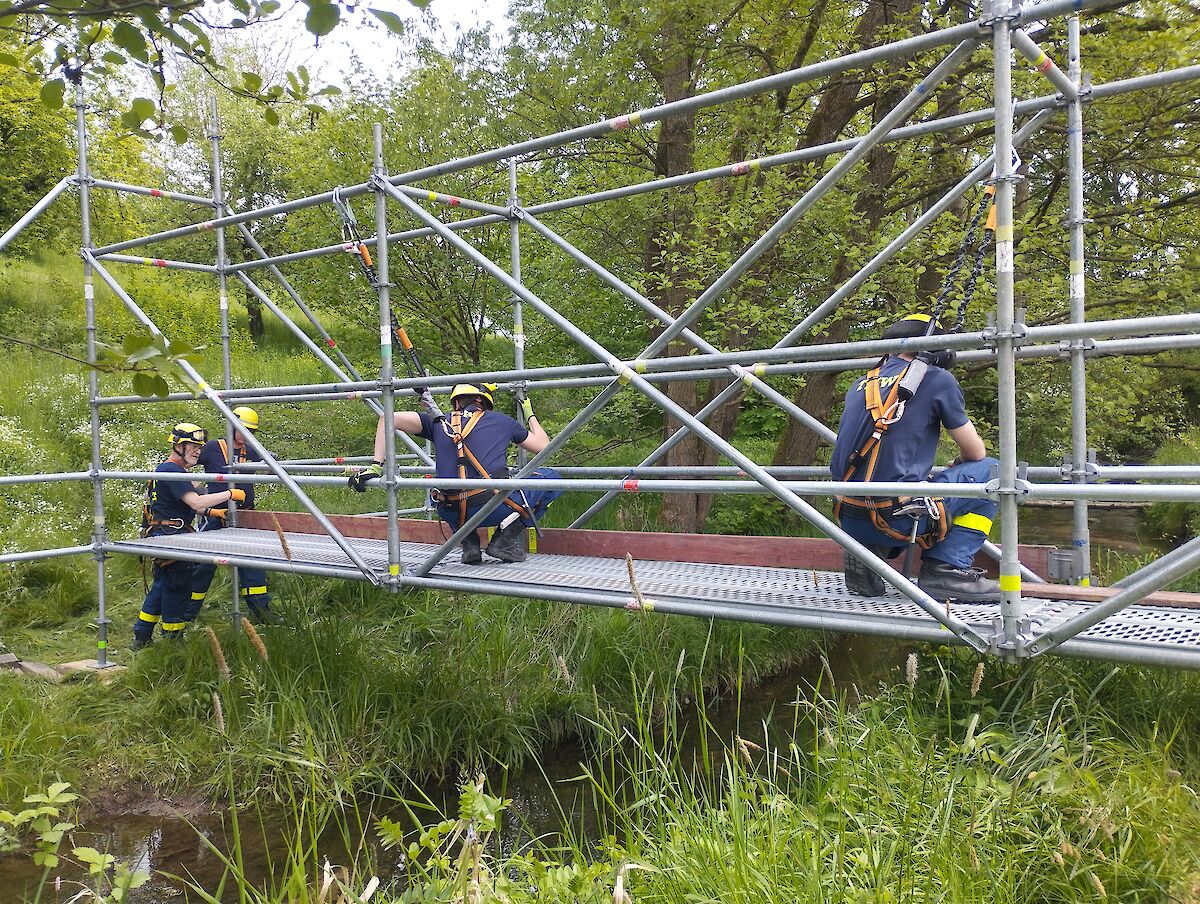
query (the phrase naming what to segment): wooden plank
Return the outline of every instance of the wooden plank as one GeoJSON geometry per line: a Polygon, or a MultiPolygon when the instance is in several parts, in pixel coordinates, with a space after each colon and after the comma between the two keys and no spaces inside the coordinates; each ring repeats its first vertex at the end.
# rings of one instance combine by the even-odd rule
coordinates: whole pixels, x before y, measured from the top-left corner
{"type": "MultiPolygon", "coordinates": [[[[825,538],[813,538],[566,529],[545,529],[538,543],[538,551],[556,554],[623,559],[627,553],[642,561],[671,561],[841,571],[842,567],[842,549],[835,541],[825,538]]],[[[275,519],[284,532],[323,533],[315,519],[305,513],[239,512],[239,525],[252,529],[275,530],[275,519]]],[[[386,540],[386,519],[375,516],[329,515],[330,520],[345,536],[386,540]]],[[[450,535],[449,527],[438,521],[400,519],[400,539],[415,542],[441,544],[450,535]]],[[[1037,573],[1045,574],[1048,551],[1053,547],[1021,545],[1018,552],[1022,563],[1037,573]]],[[[976,564],[995,576],[996,562],[981,553],[976,564]]],[[[899,557],[891,563],[899,570],[902,561],[899,557]]]]}
{"type": "MultiPolygon", "coordinates": [[[[1067,585],[1026,583],[1022,587],[1022,595],[1054,600],[1074,601],[1088,603],[1101,603],[1119,592],[1121,588],[1095,587],[1083,587],[1067,585]]],[[[1200,594],[1180,592],[1159,591],[1143,598],[1137,605],[1178,607],[1187,608],[1200,608],[1200,594]]]]}

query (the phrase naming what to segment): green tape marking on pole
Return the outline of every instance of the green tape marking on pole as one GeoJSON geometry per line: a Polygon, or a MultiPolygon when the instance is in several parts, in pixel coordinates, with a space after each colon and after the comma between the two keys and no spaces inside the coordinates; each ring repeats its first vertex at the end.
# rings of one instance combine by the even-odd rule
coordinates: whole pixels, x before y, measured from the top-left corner
{"type": "Polygon", "coordinates": [[[108,642],[104,640],[99,640],[97,643],[97,649],[103,650],[108,648],[108,642]]]}

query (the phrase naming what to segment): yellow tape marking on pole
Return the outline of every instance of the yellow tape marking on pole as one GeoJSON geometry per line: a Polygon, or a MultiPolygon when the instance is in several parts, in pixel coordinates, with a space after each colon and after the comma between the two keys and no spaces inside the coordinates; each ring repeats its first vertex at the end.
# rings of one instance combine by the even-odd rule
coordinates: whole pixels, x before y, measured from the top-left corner
{"type": "Polygon", "coordinates": [[[536,528],[528,528],[528,551],[532,554],[537,552],[537,548],[538,538],[536,528]]]}
{"type": "Polygon", "coordinates": [[[1083,273],[1083,261],[1079,260],[1071,260],[1069,263],[1069,275],[1079,275],[1083,273]]]}
{"type": "Polygon", "coordinates": [[[389,567],[389,574],[393,576],[398,576],[400,572],[399,564],[390,564],[389,567]]]}
{"type": "Polygon", "coordinates": [[[1000,589],[1004,592],[1020,592],[1021,588],[1021,579],[1020,575],[1000,575],[999,580],[1000,589]]]}
{"type": "Polygon", "coordinates": [[[995,240],[998,242],[1009,241],[1009,242],[1013,241],[1013,227],[1010,223],[1009,225],[997,226],[995,234],[995,240]]]}

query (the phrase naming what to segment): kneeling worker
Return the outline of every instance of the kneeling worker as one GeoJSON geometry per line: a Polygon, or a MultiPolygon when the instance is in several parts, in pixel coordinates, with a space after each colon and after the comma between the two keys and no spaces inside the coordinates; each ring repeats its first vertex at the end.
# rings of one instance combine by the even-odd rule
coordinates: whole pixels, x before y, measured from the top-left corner
{"type": "MultiPolygon", "coordinates": [[[[179,638],[186,624],[185,614],[191,589],[193,564],[185,561],[155,558],[153,562],[153,583],[146,596],[134,628],[133,650],[139,650],[152,642],[155,623],[160,623],[164,637],[179,638]]],[[[226,503],[231,499],[238,502],[244,501],[245,495],[241,489],[225,489],[205,494],[196,493],[196,484],[189,481],[150,480],[143,515],[142,536],[168,536],[190,531],[196,513],[205,513],[210,507],[226,503]]],[[[169,437],[172,447],[170,457],[156,468],[156,472],[184,473],[196,465],[207,437],[204,429],[192,423],[182,423],[175,426],[169,437]]]]}
{"type": "MultiPolygon", "coordinates": [[[[550,439],[539,423],[527,398],[521,402],[528,428],[506,414],[494,410],[494,384],[463,384],[455,385],[450,396],[452,411],[448,416],[439,414],[430,395],[423,394],[423,403],[428,412],[395,412],[394,429],[431,441],[435,451],[435,478],[504,478],[508,476],[507,456],[510,443],[535,454],[545,449],[550,439]]],[[[485,550],[487,554],[504,562],[520,562],[526,558],[524,534],[562,491],[516,490],[479,525],[498,528],[485,550]]],[[[498,491],[480,488],[446,492],[434,491],[439,517],[455,530],[498,491]]],[[[381,478],[386,439],[384,419],[379,419],[374,446],[374,464],[351,477],[348,484],[358,492],[365,492],[367,482],[381,478]]],[[[461,543],[462,563],[476,565],[483,563],[478,532],[472,532],[461,543]]],[[[559,474],[551,468],[539,468],[531,477],[558,478],[559,474]]]]}
{"type": "MultiPolygon", "coordinates": [[[[230,463],[258,462],[263,459],[246,444],[244,431],[258,432],[259,416],[254,409],[240,405],[231,412],[238,418],[238,427],[234,430],[232,456],[224,438],[208,440],[200,453],[199,464],[204,473],[230,474],[230,463]]],[[[257,624],[282,624],[284,619],[270,609],[270,598],[266,570],[238,566],[237,572],[241,599],[245,604],[249,620],[257,624]]],[[[194,621],[199,615],[217,566],[209,563],[197,563],[193,568],[191,596],[184,618],[189,622],[194,621]]],[[[225,527],[225,512],[219,510],[202,518],[198,530],[209,531],[225,527]]],[[[241,508],[248,511],[254,508],[254,483],[245,486],[241,508]]],[[[209,492],[218,492],[222,483],[211,482],[208,486],[209,492]]]]}
{"type": "MultiPolygon", "coordinates": [[[[943,425],[959,449],[958,459],[932,480],[944,483],[988,483],[996,459],[987,457],[985,447],[967,413],[961,387],[949,370],[955,357],[952,351],[920,353],[921,363],[929,366],[913,395],[905,400],[901,384],[918,354],[889,355],[849,388],[829,468],[834,479],[848,481],[913,482],[929,480],[943,425]]],[[[938,601],[987,602],[1000,600],[999,585],[973,566],[975,555],[987,539],[998,504],[992,499],[954,497],[934,498],[848,496],[838,497],[834,510],[844,531],[885,559],[899,555],[908,543],[915,525],[917,542],[923,550],[918,586],[938,601]]],[[[846,587],[859,596],[879,596],[885,591],[885,582],[856,557],[845,553],[846,587]]],[[[931,316],[913,313],[885,330],[884,340],[925,336],[931,316]]],[[[935,324],[934,335],[945,334],[939,323],[935,324]]]]}

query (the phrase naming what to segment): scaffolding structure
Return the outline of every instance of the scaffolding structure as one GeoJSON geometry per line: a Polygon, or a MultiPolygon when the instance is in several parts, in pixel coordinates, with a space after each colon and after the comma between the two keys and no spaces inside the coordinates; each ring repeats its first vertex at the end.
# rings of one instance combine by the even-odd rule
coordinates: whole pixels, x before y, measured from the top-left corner
{"type": "MultiPolygon", "coordinates": [[[[580,527],[621,493],[769,493],[872,568],[892,589],[877,607],[848,595],[838,576],[813,579],[837,615],[759,601],[697,603],[704,593],[659,588],[662,611],[958,642],[1012,661],[1060,652],[1200,668],[1200,630],[1158,630],[1180,615],[1134,606],[1123,619],[1156,626],[1139,646],[1087,638],[1097,625],[1200,566],[1200,538],[1195,538],[1119,582],[1115,593],[1096,605],[1058,606],[1053,618],[1022,593],[1022,580],[1041,580],[1018,561],[1018,506],[1027,499],[1071,500],[1073,508],[1074,583],[1090,584],[1089,501],[1200,501],[1200,463],[1167,468],[1099,465],[1088,447],[1085,363],[1092,356],[1137,355],[1200,347],[1200,313],[1088,321],[1085,315],[1084,109],[1107,97],[1200,79],[1200,64],[1093,86],[1081,67],[1079,12],[1109,6],[1113,0],[1051,0],[1021,7],[1012,0],[992,0],[975,20],[722,89],[397,175],[386,172],[382,126],[374,127],[374,166],[366,182],[247,211],[232,212],[223,192],[219,124],[213,102],[210,124],[212,197],[96,179],[89,169],[84,85],[76,93],[77,167],[0,238],[0,250],[71,186],[79,191],[88,361],[97,361],[96,276],[155,337],[162,333],[108,269],[112,262],[209,273],[217,279],[223,364],[222,388],[215,388],[185,360],[179,367],[226,422],[227,441],[232,444],[236,404],[356,399],[390,423],[399,398],[485,379],[517,393],[576,387],[600,390],[540,452],[522,461],[513,479],[438,480],[440,489],[495,488],[498,492],[440,546],[401,543],[398,492],[428,486],[429,451],[405,434],[385,430],[386,541],[372,545],[344,535],[305,491],[312,486],[346,486],[331,458],[280,462],[249,432],[245,439],[264,464],[225,476],[104,470],[101,458],[100,415],[104,407],[197,398],[184,392],[157,399],[100,395],[97,372],[90,370],[91,464],[89,471],[0,477],[0,485],[68,480],[92,483],[95,526],[90,544],[1,555],[0,563],[91,553],[98,566],[98,666],[108,665],[105,560],[111,553],[171,553],[172,558],[362,580],[392,591],[418,586],[628,607],[631,598],[608,584],[550,582],[534,568],[526,585],[513,578],[519,570],[463,569],[445,558],[511,492],[527,487],[603,494],[571,527],[580,527]],[[998,374],[999,471],[988,484],[873,483],[873,495],[985,496],[999,501],[1000,544],[985,547],[999,561],[1000,605],[965,619],[859,544],[807,499],[862,490],[861,483],[830,480],[826,468],[772,468],[758,464],[706,425],[706,419],[740,392],[755,391],[829,442],[836,433],[766,382],[773,376],[867,369],[881,354],[955,348],[961,361],[994,364],[998,374]],[[518,163],[529,154],[657,123],[665,118],[943,47],[952,48],[897,105],[863,136],[601,192],[524,206],[517,194],[518,163]],[[878,144],[994,121],[994,148],[987,156],[771,348],[725,352],[691,330],[701,316],[878,144]],[[673,317],[542,222],[543,214],[840,154],[840,158],[681,313],[673,317]],[[995,315],[986,330],[899,340],[799,344],[912,240],[971,189],[986,180],[995,187],[995,315]],[[425,378],[397,378],[393,360],[388,245],[433,237],[512,293],[514,366],[508,370],[425,378]],[[280,268],[289,263],[354,249],[346,242],[283,255],[269,255],[246,226],[255,220],[373,195],[375,232],[362,243],[375,251],[381,344],[378,377],[367,380],[353,367],[280,268]],[[105,482],[177,479],[283,484],[326,534],[311,557],[272,555],[255,548],[254,532],[237,528],[237,506],[230,504],[230,528],[212,534],[125,541],[110,538],[103,511],[105,482]],[[1068,152],[1069,322],[1028,327],[1014,302],[1014,149],[1032,139],[1052,116],[1066,114],[1068,152]],[[522,282],[520,236],[526,229],[546,240],[662,327],[637,359],[622,361],[522,282]],[[332,374],[331,383],[232,389],[227,281],[232,276],[269,309],[332,374]],[[682,426],[638,465],[615,468],[563,468],[561,481],[529,477],[626,387],[641,393],[682,426]],[[1017,459],[1016,361],[1045,358],[1069,360],[1072,451],[1065,465],[1028,466],[1017,459]],[[210,219],[99,247],[92,242],[90,196],[97,188],[172,199],[211,208],[210,219]],[[991,47],[993,107],[906,126],[905,121],[981,47],[991,47]],[[570,337],[597,363],[533,368],[525,366],[524,306],[570,337]],[[497,205],[415,186],[438,176],[506,164],[509,196],[497,205]],[[215,236],[214,264],[142,257],[125,252],[201,233],[215,236]],[[1059,68],[1022,28],[1029,23],[1068,15],[1068,65],[1059,68]],[[673,469],[656,463],[689,434],[714,448],[731,466],[673,469]],[[685,410],[660,388],[664,382],[725,379],[730,383],[696,414],[685,410]],[[508,222],[512,258],[506,271],[462,237],[473,227],[508,222]],[[1011,81],[1014,50],[1047,79],[1054,93],[1015,101],[1011,81]],[[267,270],[329,348],[315,343],[253,280],[254,270],[267,270]],[[235,229],[255,256],[236,264],[226,254],[227,229],[235,229]],[[427,206],[472,210],[478,215],[445,223],[427,206]],[[389,212],[397,207],[419,225],[391,233],[389,212]],[[693,346],[693,355],[661,356],[677,339],[693,346]]],[[[234,569],[233,613],[239,600],[234,569]]]]}

